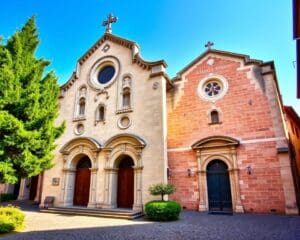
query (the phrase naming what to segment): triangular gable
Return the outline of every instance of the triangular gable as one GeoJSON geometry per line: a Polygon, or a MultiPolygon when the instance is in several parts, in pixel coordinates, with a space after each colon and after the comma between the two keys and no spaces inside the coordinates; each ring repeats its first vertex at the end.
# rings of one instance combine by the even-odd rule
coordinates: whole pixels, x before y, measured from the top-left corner
{"type": "MultiPolygon", "coordinates": [[[[77,62],[77,67],[75,72],[73,72],[70,78],[66,83],[61,86],[61,90],[67,90],[78,78],[78,72],[81,65],[107,40],[132,50],[132,62],[136,64],[144,69],[149,70],[156,66],[161,66],[166,69],[167,65],[164,60],[152,61],[147,61],[142,58],[140,54],[140,49],[137,43],[134,42],[109,33],[105,33],[87,52],[82,55],[77,62]]],[[[154,77],[158,75],[162,75],[167,80],[167,84],[168,88],[172,87],[172,84],[169,78],[166,73],[162,71],[154,74],[151,74],[150,77],[154,77]]]]}
{"type": "Polygon", "coordinates": [[[244,63],[244,65],[250,65],[254,64],[255,65],[259,65],[263,64],[263,61],[252,59],[247,55],[239,54],[231,52],[217,50],[211,49],[209,49],[195,59],[180,71],[176,74],[176,76],[171,80],[173,81],[177,81],[181,80],[183,74],[193,67],[196,64],[208,55],[211,54],[223,56],[227,57],[231,57],[242,60],[244,63]]]}

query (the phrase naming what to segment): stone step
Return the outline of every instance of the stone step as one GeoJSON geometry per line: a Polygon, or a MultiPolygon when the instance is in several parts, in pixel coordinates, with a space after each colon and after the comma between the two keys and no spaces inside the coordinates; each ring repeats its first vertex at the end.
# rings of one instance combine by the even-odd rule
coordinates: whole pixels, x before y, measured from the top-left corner
{"type": "Polygon", "coordinates": [[[52,207],[48,208],[41,208],[40,211],[42,212],[59,214],[78,215],[90,216],[101,217],[111,218],[126,219],[130,220],[138,218],[143,216],[143,214],[141,211],[137,211],[118,209],[100,209],[80,208],[71,208],[52,207]]]}

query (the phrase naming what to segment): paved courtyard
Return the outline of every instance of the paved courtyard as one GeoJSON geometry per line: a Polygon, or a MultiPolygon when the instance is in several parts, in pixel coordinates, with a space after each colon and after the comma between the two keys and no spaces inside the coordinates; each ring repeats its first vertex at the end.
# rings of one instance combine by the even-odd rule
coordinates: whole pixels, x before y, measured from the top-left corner
{"type": "Polygon", "coordinates": [[[63,215],[37,212],[35,208],[26,208],[26,228],[24,232],[1,236],[0,239],[15,240],[50,240],[54,239],[65,240],[88,240],[109,239],[116,240],[120,239],[137,240],[160,240],[169,239],[176,240],[183,239],[224,240],[253,239],[258,240],[262,239],[269,240],[300,240],[300,216],[265,215],[251,214],[219,215],[211,215],[204,213],[184,211],[181,215],[180,220],[174,222],[160,223],[155,223],[142,219],[132,221],[103,218],[63,215]]]}

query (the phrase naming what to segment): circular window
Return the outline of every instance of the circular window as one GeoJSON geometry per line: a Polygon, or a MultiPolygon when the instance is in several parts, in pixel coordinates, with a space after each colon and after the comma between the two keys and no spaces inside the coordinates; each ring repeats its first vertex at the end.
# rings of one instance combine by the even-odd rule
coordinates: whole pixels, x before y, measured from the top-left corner
{"type": "Polygon", "coordinates": [[[120,64],[118,59],[112,56],[107,56],[102,58],[101,58],[97,61],[96,61],[91,69],[90,74],[90,78],[89,76],[88,81],[89,85],[95,89],[99,89],[98,90],[106,88],[112,85],[117,78],[119,73],[120,68],[120,64]]]}
{"type": "Polygon", "coordinates": [[[216,96],[221,93],[222,88],[220,83],[216,81],[209,81],[209,82],[205,84],[204,89],[205,94],[210,97],[216,96]]]}
{"type": "Polygon", "coordinates": [[[122,129],[124,129],[128,128],[131,124],[131,122],[128,116],[124,116],[120,118],[118,122],[118,127],[122,129]]]}
{"type": "Polygon", "coordinates": [[[115,73],[115,68],[112,66],[106,66],[101,69],[100,70],[98,74],[98,82],[101,84],[105,84],[109,82],[113,77],[115,73]]]}
{"type": "Polygon", "coordinates": [[[84,125],[81,123],[79,123],[75,128],[75,134],[78,135],[82,135],[84,132],[84,125]]]}
{"type": "Polygon", "coordinates": [[[215,75],[211,75],[201,80],[200,81],[197,90],[199,97],[200,97],[204,100],[209,101],[215,101],[224,97],[227,92],[228,88],[228,83],[226,79],[224,77],[215,75]]]}

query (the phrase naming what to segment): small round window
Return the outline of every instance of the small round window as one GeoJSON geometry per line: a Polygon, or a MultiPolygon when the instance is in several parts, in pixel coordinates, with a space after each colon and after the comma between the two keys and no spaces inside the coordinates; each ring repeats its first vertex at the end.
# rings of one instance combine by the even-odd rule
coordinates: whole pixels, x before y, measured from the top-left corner
{"type": "Polygon", "coordinates": [[[206,83],[204,87],[204,91],[207,96],[212,97],[216,96],[220,94],[222,90],[221,84],[219,82],[215,81],[208,81],[210,82],[206,83]]]}
{"type": "Polygon", "coordinates": [[[203,79],[201,79],[198,85],[197,91],[199,96],[200,97],[204,100],[209,101],[215,101],[220,99],[226,95],[228,88],[228,83],[226,79],[222,76],[218,75],[214,75],[210,74],[209,76],[203,79]]]}
{"type": "Polygon", "coordinates": [[[98,82],[101,84],[105,84],[109,82],[113,77],[115,73],[115,68],[112,66],[106,66],[104,67],[99,71],[98,76],[98,82]]]}

